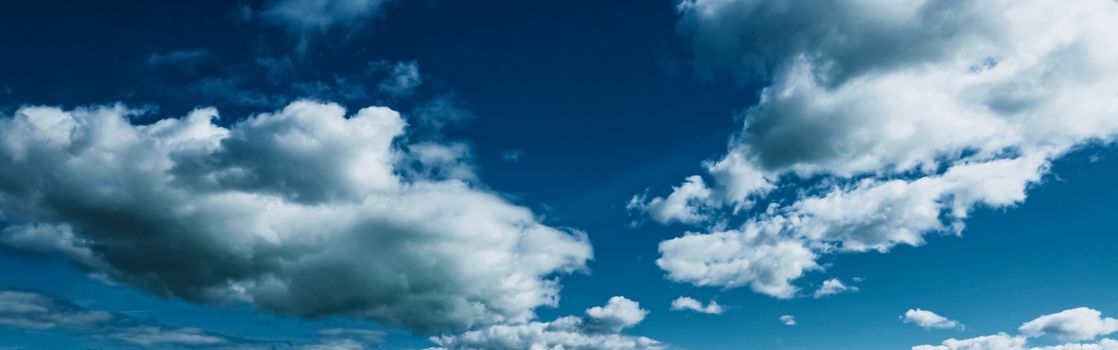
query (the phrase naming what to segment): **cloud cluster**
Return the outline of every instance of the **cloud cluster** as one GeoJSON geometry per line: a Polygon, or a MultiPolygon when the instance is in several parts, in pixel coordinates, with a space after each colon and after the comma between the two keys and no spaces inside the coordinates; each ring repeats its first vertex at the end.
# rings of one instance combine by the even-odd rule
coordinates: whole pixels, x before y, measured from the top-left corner
{"type": "Polygon", "coordinates": [[[653,221],[692,224],[704,230],[662,242],[658,263],[671,280],[702,286],[750,286],[755,292],[789,298],[799,289],[791,283],[808,271],[821,269],[816,259],[826,254],[887,251],[898,245],[921,245],[929,233],[960,234],[967,218],[976,208],[1005,208],[1025,201],[1027,189],[1041,181],[1053,160],[1087,143],[1111,143],[1118,132],[1118,105],[1110,102],[1118,92],[1118,26],[1118,3],[1106,0],[1068,2],[1049,0],[962,2],[916,0],[883,2],[843,1],[820,4],[814,1],[686,0],[679,5],[681,30],[692,39],[696,67],[705,74],[730,74],[747,83],[766,85],[757,103],[742,111],[743,128],[731,139],[726,155],[705,164],[706,174],[692,176],[666,196],[636,197],[629,207],[646,213],[653,221]]]}
{"type": "Polygon", "coordinates": [[[674,311],[688,310],[701,313],[710,314],[720,314],[724,312],[723,307],[714,300],[710,301],[705,307],[700,301],[690,297],[682,296],[672,301],[670,309],[674,311]]]}
{"type": "Polygon", "coordinates": [[[917,308],[917,309],[908,309],[900,319],[905,323],[911,323],[925,329],[950,329],[963,327],[960,323],[937,314],[934,312],[917,308]]]}
{"type": "Polygon", "coordinates": [[[454,335],[433,336],[430,340],[442,349],[598,349],[604,350],[639,349],[660,349],[664,346],[654,339],[618,334],[623,330],[634,326],[643,320],[649,311],[640,308],[639,303],[620,296],[615,296],[610,299],[607,305],[588,308],[584,317],[572,316],[562,317],[550,322],[534,322],[495,325],[454,335]]]}
{"type": "Polygon", "coordinates": [[[268,312],[311,318],[343,314],[420,331],[464,329],[477,325],[531,320],[536,307],[558,303],[558,275],[583,269],[592,252],[584,233],[544,226],[531,211],[478,188],[468,180],[439,175],[453,171],[415,171],[415,167],[436,167],[456,161],[425,165],[410,156],[402,139],[406,124],[396,111],[373,106],[349,115],[337,104],[297,101],[276,112],[255,115],[227,126],[216,125],[217,110],[201,108],[182,118],[137,125],[131,116],[139,112],[120,106],[98,106],[68,110],[51,107],[25,107],[0,120],[0,211],[6,224],[0,242],[15,248],[62,253],[85,267],[159,294],[199,302],[242,300],[268,312]]]}
{"type": "MultiPolygon", "coordinates": [[[[1084,307],[1080,307],[1042,316],[1021,325],[1018,330],[1021,335],[1009,335],[1003,332],[993,335],[962,339],[947,339],[939,345],[921,345],[911,348],[915,350],[1079,350],[1105,350],[1118,349],[1118,341],[1109,338],[1095,339],[1118,331],[1118,320],[1108,317],[1104,318],[1099,311],[1084,307]],[[1053,346],[1031,347],[1027,345],[1030,338],[1051,337],[1068,343],[1053,346]]],[[[928,315],[916,315],[920,318],[930,318],[928,315]]],[[[906,317],[915,310],[909,310],[906,317]]]]}

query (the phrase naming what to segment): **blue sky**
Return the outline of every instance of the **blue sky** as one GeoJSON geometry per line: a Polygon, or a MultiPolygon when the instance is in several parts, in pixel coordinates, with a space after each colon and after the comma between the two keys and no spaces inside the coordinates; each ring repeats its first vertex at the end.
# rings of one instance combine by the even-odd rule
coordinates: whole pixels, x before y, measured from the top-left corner
{"type": "Polygon", "coordinates": [[[905,1],[773,2],[732,0],[556,2],[526,1],[270,0],[184,3],[15,1],[0,6],[0,246],[0,349],[264,348],[269,349],[575,348],[598,349],[1117,349],[1118,318],[1114,212],[1118,99],[1118,4],[1111,0],[1002,2],[905,1]]]}

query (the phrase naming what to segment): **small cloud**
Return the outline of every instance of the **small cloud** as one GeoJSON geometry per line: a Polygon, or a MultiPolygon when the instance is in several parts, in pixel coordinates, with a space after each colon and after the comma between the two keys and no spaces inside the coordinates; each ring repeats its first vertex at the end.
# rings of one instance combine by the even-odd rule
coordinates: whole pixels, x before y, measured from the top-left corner
{"type": "Polygon", "coordinates": [[[856,292],[860,289],[854,286],[848,286],[836,278],[833,278],[825,281],[819,289],[815,291],[813,297],[817,299],[828,296],[838,294],[851,292],[856,292]]]}
{"type": "Polygon", "coordinates": [[[917,308],[917,309],[908,309],[900,319],[905,323],[911,323],[925,329],[945,329],[962,328],[963,326],[958,322],[939,315],[934,312],[917,308]]]}
{"type": "Polygon", "coordinates": [[[724,312],[724,308],[715,301],[710,301],[710,303],[705,306],[699,301],[693,298],[682,296],[673,301],[670,309],[674,311],[687,310],[709,314],[720,314],[724,312]]]}
{"type": "Polygon", "coordinates": [[[797,323],[794,316],[792,315],[783,315],[779,317],[779,319],[781,323],[787,326],[795,326],[797,323]]]}

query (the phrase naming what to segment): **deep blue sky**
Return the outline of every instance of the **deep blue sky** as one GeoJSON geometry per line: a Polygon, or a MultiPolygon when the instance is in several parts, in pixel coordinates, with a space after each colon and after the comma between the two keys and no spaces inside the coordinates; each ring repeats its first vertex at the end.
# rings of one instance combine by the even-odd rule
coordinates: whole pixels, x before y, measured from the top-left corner
{"type": "MultiPolygon", "coordinates": [[[[820,261],[833,264],[798,281],[808,292],[828,278],[861,279],[858,292],[817,299],[808,297],[780,300],[742,288],[697,287],[668,280],[655,262],[658,243],[696,228],[650,223],[625,208],[628,199],[647,190],[657,195],[702,169],[701,162],[724,155],[729,138],[742,127],[735,114],[755,103],[765,82],[744,82],[722,77],[708,78],[693,72],[689,40],[676,29],[679,16],[673,1],[408,1],[387,5],[380,17],[359,26],[312,37],[305,52],[296,52],[297,39],[282,28],[242,19],[242,7],[258,8],[262,4],[198,1],[180,3],[115,1],[81,3],[48,1],[9,1],[0,6],[0,111],[6,115],[24,105],[79,106],[120,102],[130,106],[158,106],[147,118],[181,116],[198,106],[217,106],[226,125],[255,113],[273,111],[300,97],[337,101],[351,110],[381,104],[406,112],[432,97],[453,95],[475,118],[441,131],[445,138],[471,143],[479,175],[486,187],[542,215],[544,224],[587,231],[595,251],[588,271],[563,277],[560,307],[537,309],[541,321],[578,313],[617,294],[637,301],[652,313],[626,334],[647,336],[681,349],[892,349],[1007,331],[1039,315],[1086,305],[1109,315],[1118,311],[1118,261],[1114,198],[1118,198],[1118,162],[1110,146],[1089,146],[1057,161],[1041,183],[1031,188],[1026,203],[1004,209],[977,208],[961,237],[932,234],[924,247],[900,246],[888,253],[827,255],[820,261]],[[364,74],[370,62],[416,61],[425,80],[415,96],[337,98],[337,85],[318,92],[298,91],[296,84],[349,78],[375,85],[375,78],[364,74]],[[965,330],[924,330],[898,320],[907,308],[930,309],[966,324],[965,330]],[[729,309],[721,316],[669,311],[671,300],[684,295],[718,302],[729,309]],[[289,60],[289,72],[271,82],[258,63],[262,59],[289,60]],[[238,79],[234,90],[208,93],[194,85],[205,79],[238,79]],[[161,66],[151,63],[153,55],[193,51],[192,62],[161,66]],[[274,96],[275,102],[241,103],[229,97],[233,91],[274,96]],[[782,314],[795,314],[798,324],[789,328],[776,320],[782,314]],[[518,162],[501,159],[509,151],[523,152],[518,162]]],[[[63,259],[0,250],[0,287],[33,291],[69,300],[88,308],[121,312],[173,326],[190,326],[244,338],[295,338],[312,336],[317,329],[341,326],[383,327],[350,319],[302,320],[263,314],[247,305],[200,305],[154,296],[128,285],[109,285],[89,278],[63,259]]],[[[52,332],[0,328],[0,345],[39,348],[117,348],[118,344],[52,332]]],[[[421,348],[429,345],[424,336],[393,328],[383,348],[421,348]]]]}

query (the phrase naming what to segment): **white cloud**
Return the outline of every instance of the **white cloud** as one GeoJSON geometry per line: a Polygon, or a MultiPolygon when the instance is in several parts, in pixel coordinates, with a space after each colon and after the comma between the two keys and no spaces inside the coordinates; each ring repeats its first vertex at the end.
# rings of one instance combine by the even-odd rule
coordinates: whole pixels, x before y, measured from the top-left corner
{"type": "Polygon", "coordinates": [[[845,284],[840,280],[836,278],[832,278],[824,281],[822,285],[814,292],[813,297],[818,299],[824,297],[837,294],[853,292],[857,292],[859,289],[855,286],[849,286],[845,284]]]}
{"type": "Polygon", "coordinates": [[[1061,311],[1057,313],[1041,316],[1020,326],[1019,331],[1023,334],[1030,337],[1051,336],[1067,341],[1089,340],[1118,331],[1118,319],[1107,317],[1102,317],[1100,311],[1084,307],[1061,311]]]}
{"type": "Polygon", "coordinates": [[[46,297],[35,293],[9,290],[0,290],[0,326],[3,326],[34,330],[42,330],[58,328],[75,329],[88,329],[107,321],[113,317],[111,313],[100,311],[89,311],[71,303],[46,297]]]}
{"type": "Polygon", "coordinates": [[[960,234],[970,213],[977,207],[1003,208],[1024,202],[1027,188],[1039,184],[1051,161],[1084,144],[1113,141],[1118,133],[1118,104],[1111,103],[1118,88],[1118,34],[1118,3],[1107,0],[1089,0],[1072,3],[1050,0],[967,2],[902,1],[885,3],[858,1],[819,4],[813,1],[691,0],[680,3],[681,28],[692,40],[697,68],[707,74],[729,73],[750,83],[767,82],[759,102],[743,111],[744,124],[721,159],[706,163],[706,176],[692,176],[666,196],[639,198],[631,207],[645,211],[655,221],[692,223],[707,230],[662,242],[660,265],[672,280],[700,285],[728,287],[748,285],[760,293],[787,298],[795,288],[791,283],[817,266],[814,259],[825,254],[874,251],[885,252],[898,245],[922,245],[926,234],[960,234]],[[797,258],[769,264],[755,250],[782,245],[798,251],[797,258]],[[762,211],[751,207],[760,199],[774,204],[762,211]],[[708,245],[731,242],[739,251],[708,245]],[[774,193],[795,193],[794,198],[771,198],[774,193]],[[773,191],[788,186],[797,191],[773,191]]]}
{"type": "MultiPolygon", "coordinates": [[[[1118,319],[1101,317],[1101,312],[1085,307],[1080,307],[1042,316],[1023,324],[1019,329],[1021,334],[1012,336],[1005,333],[959,340],[953,338],[946,340],[940,345],[921,345],[913,347],[913,350],[1072,350],[1107,350],[1118,349],[1118,341],[1105,338],[1096,342],[1070,343],[1050,346],[1034,347],[1026,346],[1030,337],[1052,336],[1064,341],[1086,341],[1118,331],[1118,319]]],[[[925,327],[921,323],[938,324],[956,323],[931,312],[917,309],[906,312],[904,319],[925,327]]],[[[932,327],[939,328],[953,328],[951,327],[932,327]]]]}
{"type": "Polygon", "coordinates": [[[912,350],[1026,350],[1026,341],[1025,337],[1019,336],[1010,336],[1004,333],[999,333],[995,335],[983,336],[958,340],[960,339],[951,338],[943,341],[941,345],[924,345],[914,346],[912,350]]]}
{"type": "Polygon", "coordinates": [[[591,329],[607,332],[615,333],[627,328],[629,328],[641,322],[648,313],[646,309],[641,309],[638,303],[621,296],[613,296],[605,306],[596,306],[586,310],[587,318],[586,325],[591,329]]]}
{"type": "Polygon", "coordinates": [[[682,296],[672,301],[670,309],[674,311],[685,310],[689,310],[701,313],[712,314],[720,314],[724,312],[723,307],[713,300],[704,306],[701,302],[691,297],[682,296]]]}
{"type": "Polygon", "coordinates": [[[1032,350],[1118,350],[1118,341],[1106,338],[1094,343],[1072,343],[1050,346],[1032,348],[1032,350]]]}
{"type": "Polygon", "coordinates": [[[947,318],[930,311],[917,308],[917,309],[908,309],[901,318],[903,322],[914,324],[925,329],[949,329],[962,327],[962,325],[956,321],[947,318]]]}
{"type": "Polygon", "coordinates": [[[429,338],[440,348],[451,349],[618,349],[661,349],[664,345],[650,338],[623,335],[617,333],[626,328],[631,327],[642,321],[647,311],[639,308],[639,304],[623,297],[612,297],[606,306],[587,308],[585,317],[570,316],[562,317],[550,322],[531,322],[494,325],[453,335],[443,335],[429,338]]]}
{"type": "Polygon", "coordinates": [[[392,0],[343,0],[339,1],[325,0],[274,0],[268,2],[259,14],[266,20],[287,26],[289,30],[300,34],[307,35],[328,30],[338,25],[357,25],[377,16],[385,5],[392,2],[392,0]]]}
{"type": "Polygon", "coordinates": [[[783,324],[787,326],[793,326],[797,324],[797,323],[794,316],[792,315],[783,315],[779,317],[779,321],[783,324]]]}
{"type": "Polygon", "coordinates": [[[691,283],[698,286],[714,286],[733,287],[748,285],[756,292],[783,298],[793,297],[799,289],[788,282],[799,278],[806,271],[820,268],[815,259],[817,254],[796,241],[783,240],[773,231],[773,227],[754,223],[746,226],[740,231],[734,230],[707,234],[689,233],[685,236],[661,242],[659,246],[661,257],[655,263],[668,273],[668,278],[674,281],[691,283]]]}
{"type": "Polygon", "coordinates": [[[405,131],[405,123],[394,110],[368,107],[348,116],[339,105],[298,101],[277,112],[259,114],[226,127],[215,125],[216,109],[198,109],[182,119],[165,119],[146,125],[131,124],[130,111],[118,105],[63,110],[51,107],[24,107],[0,122],[0,210],[10,224],[0,241],[17,248],[54,249],[93,270],[156,293],[194,301],[243,300],[269,312],[306,317],[347,315],[422,331],[468,328],[475,325],[532,320],[535,307],[557,304],[559,287],[556,275],[583,269],[592,252],[584,234],[542,225],[531,211],[458,179],[421,176],[409,168],[416,161],[395,142],[405,131]]]}

